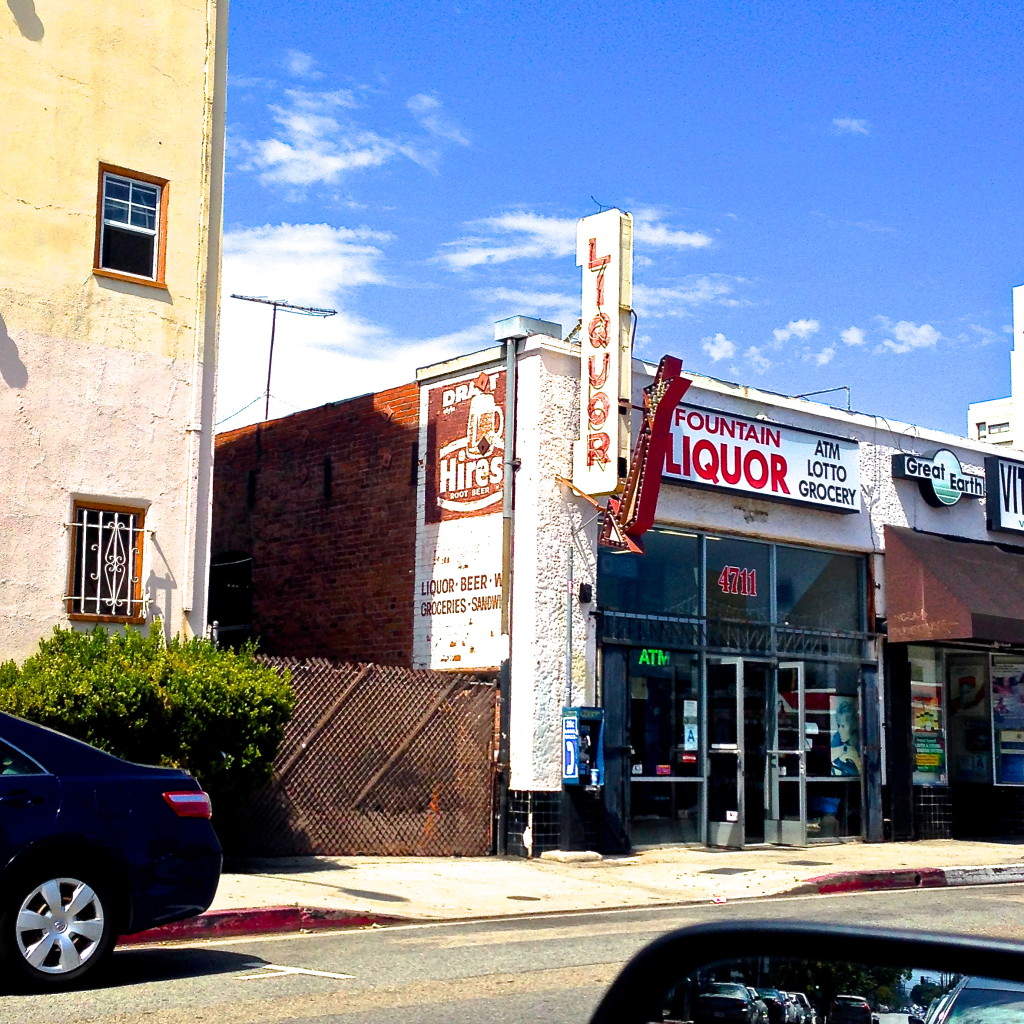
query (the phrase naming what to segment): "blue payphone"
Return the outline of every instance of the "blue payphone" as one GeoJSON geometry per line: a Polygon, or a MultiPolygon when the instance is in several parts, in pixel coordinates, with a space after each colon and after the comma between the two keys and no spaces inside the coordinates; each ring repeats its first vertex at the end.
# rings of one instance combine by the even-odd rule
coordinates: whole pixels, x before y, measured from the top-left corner
{"type": "Polygon", "coordinates": [[[605,772],[603,744],[604,709],[595,707],[564,707],[562,713],[563,785],[597,787],[603,785],[605,772]]]}

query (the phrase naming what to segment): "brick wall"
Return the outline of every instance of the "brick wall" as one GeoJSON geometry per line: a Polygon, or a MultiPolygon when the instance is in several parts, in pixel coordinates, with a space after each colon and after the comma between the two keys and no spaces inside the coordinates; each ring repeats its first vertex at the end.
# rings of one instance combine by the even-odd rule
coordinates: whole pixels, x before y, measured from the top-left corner
{"type": "Polygon", "coordinates": [[[252,556],[253,627],[263,653],[304,658],[315,657],[406,666],[411,665],[416,518],[416,477],[419,404],[418,385],[409,384],[218,435],[215,445],[212,554],[215,561],[228,555],[252,556]]]}

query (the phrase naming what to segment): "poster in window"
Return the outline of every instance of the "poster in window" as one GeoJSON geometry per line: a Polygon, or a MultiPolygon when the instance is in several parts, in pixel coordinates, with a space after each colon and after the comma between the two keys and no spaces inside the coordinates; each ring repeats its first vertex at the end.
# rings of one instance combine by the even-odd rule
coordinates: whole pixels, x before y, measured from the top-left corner
{"type": "Polygon", "coordinates": [[[934,681],[913,681],[911,685],[911,722],[914,753],[913,780],[914,785],[932,786],[945,784],[947,780],[946,769],[947,760],[943,724],[941,683],[934,681]]]}
{"type": "Polygon", "coordinates": [[[1009,785],[1024,785],[1024,664],[1006,664],[993,666],[992,687],[992,723],[995,740],[995,783],[1009,785]]]}
{"type": "Polygon", "coordinates": [[[831,695],[830,700],[830,725],[832,730],[831,749],[831,776],[860,776],[862,759],[860,741],[860,729],[858,705],[856,696],[848,695],[831,695]]]}

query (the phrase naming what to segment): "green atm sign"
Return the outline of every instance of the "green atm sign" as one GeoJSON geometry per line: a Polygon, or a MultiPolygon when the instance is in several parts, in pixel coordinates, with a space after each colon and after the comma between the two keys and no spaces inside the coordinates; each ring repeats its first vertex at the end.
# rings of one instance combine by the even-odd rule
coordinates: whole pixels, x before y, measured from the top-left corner
{"type": "Polygon", "coordinates": [[[670,662],[670,655],[668,651],[656,648],[643,648],[640,651],[638,664],[650,666],[667,666],[670,662]]]}

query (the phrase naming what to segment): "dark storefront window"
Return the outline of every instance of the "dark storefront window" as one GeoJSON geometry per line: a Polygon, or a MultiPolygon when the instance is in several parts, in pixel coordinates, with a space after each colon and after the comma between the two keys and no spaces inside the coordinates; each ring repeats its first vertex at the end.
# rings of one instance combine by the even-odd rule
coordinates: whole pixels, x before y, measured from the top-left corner
{"type": "Polygon", "coordinates": [[[612,553],[606,549],[599,550],[599,585],[601,606],[608,610],[645,614],[695,616],[699,614],[699,598],[700,553],[699,538],[693,534],[667,530],[649,531],[644,538],[645,554],[612,553]]]}
{"type": "Polygon", "coordinates": [[[858,557],[793,547],[779,546],[777,550],[777,578],[776,589],[778,622],[798,628],[839,630],[855,632],[863,630],[863,560],[858,557]]]}
{"type": "Polygon", "coordinates": [[[699,840],[700,782],[702,763],[699,664],[695,655],[655,648],[638,648],[630,651],[628,664],[630,696],[629,730],[631,787],[631,838],[635,846],[668,842],[695,842],[699,840]]]}
{"type": "Polygon", "coordinates": [[[860,779],[863,772],[863,742],[860,718],[860,670],[856,665],[818,662],[806,662],[805,667],[805,710],[808,836],[810,840],[859,835],[862,829],[860,779]]]}
{"type": "Polygon", "coordinates": [[[707,568],[706,572],[707,612],[709,618],[734,619],[765,622],[770,620],[770,545],[732,538],[708,536],[707,541],[707,568]]]}
{"type": "Polygon", "coordinates": [[[598,550],[598,600],[604,610],[640,615],[695,617],[701,615],[702,596],[705,600],[708,619],[772,622],[772,589],[775,585],[775,622],[797,629],[861,632],[865,629],[865,563],[860,556],[771,544],[725,536],[701,536],[681,531],[659,528],[644,535],[645,555],[598,550]],[[702,543],[705,549],[703,588],[701,579],[702,543]],[[772,547],[776,561],[774,582],[772,578],[772,547]]]}

